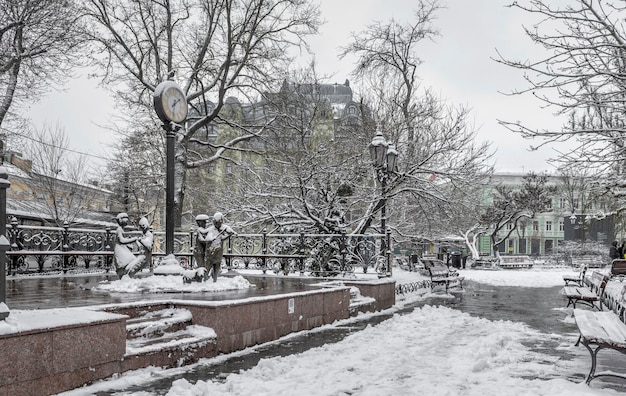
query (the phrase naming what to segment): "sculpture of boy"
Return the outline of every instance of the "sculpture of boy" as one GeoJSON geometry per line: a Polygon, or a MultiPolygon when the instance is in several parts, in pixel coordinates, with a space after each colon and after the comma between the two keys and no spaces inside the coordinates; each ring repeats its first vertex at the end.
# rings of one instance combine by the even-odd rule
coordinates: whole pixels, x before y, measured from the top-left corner
{"type": "Polygon", "coordinates": [[[206,248],[205,259],[208,264],[208,268],[212,274],[213,282],[216,282],[221,265],[223,254],[223,241],[235,233],[231,227],[223,224],[223,214],[219,212],[216,212],[213,217],[213,225],[209,226],[206,238],[207,247],[206,248]]]}
{"type": "Polygon", "coordinates": [[[143,235],[138,241],[142,249],[143,254],[138,256],[139,262],[129,271],[131,276],[152,263],[152,251],[154,242],[154,238],[153,234],[150,229],[150,224],[146,217],[142,217],[138,223],[139,227],[142,231],[143,235]]]}
{"type": "Polygon", "coordinates": [[[197,268],[203,267],[206,268],[208,274],[208,269],[207,264],[205,260],[207,243],[206,245],[206,238],[208,231],[207,224],[210,217],[205,214],[201,214],[196,217],[197,229],[196,239],[193,253],[197,268]]]}

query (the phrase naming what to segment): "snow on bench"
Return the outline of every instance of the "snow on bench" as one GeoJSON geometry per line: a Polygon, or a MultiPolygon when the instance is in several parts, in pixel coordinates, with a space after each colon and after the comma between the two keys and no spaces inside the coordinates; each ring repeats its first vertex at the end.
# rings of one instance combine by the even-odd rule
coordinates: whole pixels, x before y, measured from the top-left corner
{"type": "Polygon", "coordinates": [[[427,269],[430,275],[431,281],[431,291],[434,291],[435,287],[440,286],[444,286],[447,294],[449,287],[458,287],[462,289],[462,283],[465,277],[460,277],[456,270],[451,270],[444,264],[433,263],[435,264],[428,265],[427,269]]]}
{"type": "Polygon", "coordinates": [[[589,268],[599,268],[604,267],[607,263],[603,260],[602,256],[598,255],[586,254],[587,255],[572,256],[572,263],[574,266],[579,265],[585,265],[589,268]]]}
{"type": "Polygon", "coordinates": [[[525,268],[523,269],[531,268],[534,264],[533,260],[529,256],[525,255],[517,256],[509,256],[503,255],[505,256],[500,256],[499,262],[497,263],[498,267],[505,269],[520,269],[525,268]]]}
{"type": "Polygon", "coordinates": [[[575,310],[577,303],[584,304],[602,311],[602,301],[605,288],[608,280],[608,276],[598,271],[593,271],[590,278],[585,281],[588,287],[582,286],[563,286],[562,293],[568,300],[567,308],[572,305],[575,310]],[[598,304],[596,307],[596,301],[598,304]]]}
{"type": "Polygon", "coordinates": [[[575,284],[579,286],[583,286],[586,270],[587,272],[587,265],[582,265],[578,274],[569,274],[563,275],[563,279],[565,283],[566,287],[567,286],[571,284],[575,284]]]}
{"type": "Polygon", "coordinates": [[[626,325],[620,318],[624,318],[624,312],[626,305],[625,297],[626,289],[626,284],[618,296],[617,312],[607,311],[598,312],[594,311],[578,309],[574,309],[574,317],[579,330],[580,335],[576,345],[582,344],[589,352],[591,356],[591,367],[585,383],[589,384],[595,378],[608,376],[626,379],[626,373],[617,373],[613,371],[603,371],[596,374],[598,352],[603,349],[612,349],[626,354],[626,325]]]}

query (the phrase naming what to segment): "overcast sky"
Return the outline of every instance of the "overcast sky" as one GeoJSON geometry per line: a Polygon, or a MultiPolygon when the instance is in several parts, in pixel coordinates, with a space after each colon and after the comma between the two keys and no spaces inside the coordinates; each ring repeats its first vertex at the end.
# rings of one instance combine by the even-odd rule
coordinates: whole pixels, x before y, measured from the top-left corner
{"type": "MultiPolygon", "coordinates": [[[[540,108],[541,103],[532,97],[506,96],[501,93],[524,87],[521,71],[508,68],[493,61],[497,49],[511,58],[527,59],[541,50],[530,42],[522,30],[522,23],[529,24],[528,15],[506,7],[510,0],[448,0],[445,8],[439,12],[435,24],[442,34],[435,43],[422,45],[419,50],[424,63],[418,71],[424,85],[430,87],[452,103],[465,105],[472,109],[472,119],[481,140],[490,141],[497,152],[494,158],[497,170],[518,172],[553,170],[544,160],[556,154],[550,147],[533,152],[528,151],[530,143],[499,125],[496,120],[522,121],[534,127],[557,126],[561,124],[549,111],[540,108]]],[[[111,132],[98,126],[106,126],[114,113],[113,101],[104,90],[97,88],[98,81],[87,79],[84,74],[67,83],[65,92],[51,92],[29,110],[35,125],[58,122],[65,127],[73,149],[99,155],[105,154],[115,137],[111,132]]],[[[374,21],[386,21],[391,18],[404,21],[411,16],[415,0],[321,0],[322,16],[326,23],[321,29],[321,34],[310,42],[316,55],[319,73],[333,76],[332,82],[343,83],[349,76],[352,65],[351,59],[337,60],[338,47],[348,44],[351,32],[357,33],[374,21]]]]}

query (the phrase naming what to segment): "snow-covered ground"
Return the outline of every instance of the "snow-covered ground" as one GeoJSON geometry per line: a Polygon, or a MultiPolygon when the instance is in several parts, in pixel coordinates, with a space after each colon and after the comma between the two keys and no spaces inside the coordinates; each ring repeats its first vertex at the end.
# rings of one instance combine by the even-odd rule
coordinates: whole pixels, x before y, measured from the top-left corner
{"type": "MultiPolygon", "coordinates": [[[[574,348],[571,335],[545,334],[523,323],[510,321],[492,321],[445,307],[424,306],[406,314],[393,314],[405,305],[428,295],[417,293],[398,298],[396,306],[385,313],[393,316],[379,324],[354,333],[340,341],[288,356],[261,359],[255,367],[225,376],[219,380],[202,380],[192,383],[185,379],[175,380],[166,395],[172,396],[209,395],[426,395],[568,395],[615,395],[620,393],[592,382],[592,387],[567,379],[576,374],[586,374],[590,363],[588,355],[574,361],[567,361],[531,350],[527,345],[544,341],[559,342],[564,349],[574,348]]],[[[511,285],[531,288],[559,286],[563,284],[562,276],[570,270],[534,270],[486,271],[462,270],[460,274],[469,280],[496,285],[511,285]]],[[[104,391],[126,396],[125,388],[151,382],[157,378],[172,377],[188,371],[190,366],[167,370],[152,367],[131,372],[63,394],[67,396],[93,394],[104,391]]],[[[393,276],[399,284],[424,279],[417,274],[396,269],[393,276]]],[[[217,364],[228,356],[200,360],[199,364],[217,364]]],[[[374,313],[352,318],[333,325],[345,325],[374,313]]],[[[250,348],[237,354],[254,353],[254,348],[250,348]]],[[[152,395],[148,391],[132,395],[152,395]]]]}

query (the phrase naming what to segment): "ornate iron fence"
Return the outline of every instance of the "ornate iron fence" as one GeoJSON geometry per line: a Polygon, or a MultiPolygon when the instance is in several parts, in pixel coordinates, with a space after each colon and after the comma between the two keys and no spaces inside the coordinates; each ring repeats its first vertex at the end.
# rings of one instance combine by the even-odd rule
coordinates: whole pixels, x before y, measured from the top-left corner
{"type": "MultiPolygon", "coordinates": [[[[240,270],[253,269],[285,274],[293,273],[308,274],[315,276],[333,276],[352,273],[355,267],[361,267],[364,272],[375,271],[384,272],[386,267],[386,255],[380,252],[380,238],[385,235],[373,234],[364,235],[350,234],[263,234],[237,234],[230,237],[225,244],[224,263],[227,268],[240,270]]],[[[68,271],[75,270],[108,270],[112,268],[113,252],[115,234],[113,229],[82,229],[65,227],[40,227],[20,225],[14,219],[7,228],[7,236],[12,248],[7,253],[9,259],[7,274],[68,271]]],[[[175,233],[174,254],[184,268],[193,268],[195,264],[192,260],[196,233],[191,231],[175,233]]],[[[158,266],[165,255],[165,232],[154,232],[153,266],[158,266]]],[[[140,231],[130,231],[129,235],[141,235],[140,231]]]]}
{"type": "Polygon", "coordinates": [[[376,270],[383,267],[381,260],[382,256],[379,251],[380,246],[379,242],[381,235],[343,234],[240,234],[234,235],[229,238],[225,255],[227,268],[232,269],[246,269],[250,268],[259,269],[265,272],[269,270],[278,273],[288,274],[297,272],[301,274],[308,273],[314,276],[333,276],[352,273],[355,267],[362,267],[366,273],[370,268],[376,270]]]}

